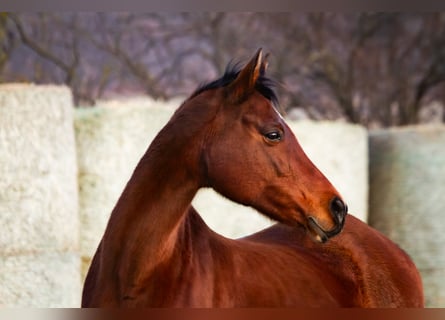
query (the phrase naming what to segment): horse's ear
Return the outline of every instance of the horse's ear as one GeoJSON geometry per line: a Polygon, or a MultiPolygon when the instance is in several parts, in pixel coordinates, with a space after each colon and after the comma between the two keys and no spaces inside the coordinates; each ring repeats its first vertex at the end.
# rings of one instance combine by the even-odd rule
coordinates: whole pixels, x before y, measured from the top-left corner
{"type": "Polygon", "coordinates": [[[261,74],[264,72],[266,65],[263,64],[262,53],[261,47],[247,64],[239,73],[235,80],[227,87],[227,91],[229,98],[232,102],[237,103],[243,101],[247,96],[253,92],[256,83],[261,74]]]}
{"type": "Polygon", "coordinates": [[[269,64],[268,61],[269,53],[266,53],[265,57],[264,58],[261,62],[260,69],[260,75],[263,76],[264,76],[269,64]]]}

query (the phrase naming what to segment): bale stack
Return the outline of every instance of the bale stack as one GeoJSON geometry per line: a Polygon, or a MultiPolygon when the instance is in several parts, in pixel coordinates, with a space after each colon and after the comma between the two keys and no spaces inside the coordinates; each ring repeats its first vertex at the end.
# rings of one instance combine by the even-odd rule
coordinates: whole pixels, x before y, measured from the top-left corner
{"type": "Polygon", "coordinates": [[[445,207],[445,125],[436,126],[416,126],[375,131],[371,132],[369,137],[370,149],[370,224],[388,236],[410,254],[422,274],[427,306],[434,307],[441,307],[445,306],[445,207]]]}
{"type": "Polygon", "coordinates": [[[80,303],[80,284],[78,241],[79,226],[78,215],[77,172],[74,137],[72,100],[70,91],[64,87],[11,84],[0,86],[0,292],[0,307],[77,307],[80,303]]]}

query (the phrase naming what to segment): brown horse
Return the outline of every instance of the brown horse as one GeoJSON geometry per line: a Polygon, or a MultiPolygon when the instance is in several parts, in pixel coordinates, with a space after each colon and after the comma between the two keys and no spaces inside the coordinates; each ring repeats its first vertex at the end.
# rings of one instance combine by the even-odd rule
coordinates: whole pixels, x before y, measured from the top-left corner
{"type": "Polygon", "coordinates": [[[289,128],[273,106],[278,102],[269,81],[264,75],[266,66],[260,50],[242,70],[228,69],[222,78],[202,87],[186,100],[156,137],[140,161],[112,213],[104,235],[90,267],[84,286],[82,307],[177,307],[246,306],[251,307],[284,306],[405,306],[418,307],[423,305],[422,287],[418,272],[408,256],[387,238],[351,216],[346,219],[347,208],[337,191],[306,156],[289,128]],[[191,205],[194,196],[200,187],[211,187],[229,199],[256,209],[279,223],[263,231],[239,240],[226,239],[209,229],[191,205]]]}

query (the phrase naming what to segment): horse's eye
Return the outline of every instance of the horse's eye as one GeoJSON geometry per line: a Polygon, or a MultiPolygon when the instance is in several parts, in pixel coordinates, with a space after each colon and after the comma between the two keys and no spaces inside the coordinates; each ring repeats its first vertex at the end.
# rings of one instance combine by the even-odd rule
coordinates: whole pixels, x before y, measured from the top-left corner
{"type": "Polygon", "coordinates": [[[281,132],[277,131],[273,131],[265,134],[264,135],[266,139],[272,142],[277,142],[281,140],[282,139],[282,135],[281,132]]]}

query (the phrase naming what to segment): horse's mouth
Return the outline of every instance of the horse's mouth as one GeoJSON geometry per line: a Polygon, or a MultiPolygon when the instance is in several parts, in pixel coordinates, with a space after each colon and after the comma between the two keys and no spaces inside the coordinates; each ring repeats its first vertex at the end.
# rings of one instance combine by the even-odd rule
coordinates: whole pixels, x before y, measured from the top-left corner
{"type": "Polygon", "coordinates": [[[344,224],[344,218],[341,223],[337,223],[336,227],[333,229],[329,231],[327,231],[322,228],[314,217],[310,216],[308,219],[308,225],[309,231],[311,235],[317,242],[324,243],[331,238],[336,235],[340,233],[343,228],[344,224]]]}

